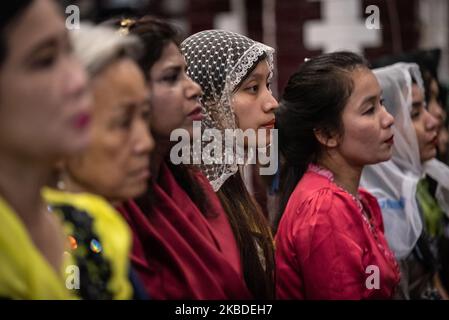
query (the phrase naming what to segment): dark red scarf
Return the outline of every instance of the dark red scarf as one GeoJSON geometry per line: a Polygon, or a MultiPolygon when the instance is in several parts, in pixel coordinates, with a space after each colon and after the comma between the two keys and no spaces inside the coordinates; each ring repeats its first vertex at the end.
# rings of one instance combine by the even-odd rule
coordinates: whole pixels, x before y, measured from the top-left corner
{"type": "Polygon", "coordinates": [[[118,209],[126,219],[133,231],[133,249],[131,258],[133,266],[138,272],[144,285],[153,299],[252,299],[251,295],[244,282],[242,273],[239,253],[233,233],[226,216],[217,197],[206,178],[198,173],[198,181],[203,188],[210,205],[210,209],[213,217],[205,218],[198,208],[183,189],[179,186],[167,165],[163,163],[158,181],[153,188],[153,203],[151,212],[142,212],[134,201],[129,201],[118,209]]]}

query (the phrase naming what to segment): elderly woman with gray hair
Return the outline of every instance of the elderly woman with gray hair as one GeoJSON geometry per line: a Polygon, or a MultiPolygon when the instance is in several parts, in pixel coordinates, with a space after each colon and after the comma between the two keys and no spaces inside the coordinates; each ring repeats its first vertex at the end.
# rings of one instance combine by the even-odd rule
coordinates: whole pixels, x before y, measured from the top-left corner
{"type": "Polygon", "coordinates": [[[61,215],[70,230],[69,240],[71,245],[70,253],[80,272],[80,289],[76,291],[82,299],[124,299],[131,298],[132,288],[128,278],[130,270],[129,255],[131,244],[131,234],[124,220],[111,206],[137,196],[146,190],[149,173],[149,154],[155,145],[148,127],[149,99],[144,77],[135,61],[140,48],[139,39],[120,35],[112,29],[102,26],[81,25],[81,29],[72,34],[75,53],[85,66],[90,76],[90,86],[93,96],[93,109],[91,123],[91,144],[82,152],[64,159],[58,165],[58,180],[56,184],[59,190],[45,190],[44,194],[53,211],[61,215]]]}

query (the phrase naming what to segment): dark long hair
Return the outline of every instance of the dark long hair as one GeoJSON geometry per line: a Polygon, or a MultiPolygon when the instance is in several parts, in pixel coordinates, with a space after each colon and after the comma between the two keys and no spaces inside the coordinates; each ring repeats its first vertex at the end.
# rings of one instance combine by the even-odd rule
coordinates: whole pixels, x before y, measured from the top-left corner
{"type": "MultiPolygon", "coordinates": [[[[228,178],[217,193],[224,209],[225,209],[237,243],[239,247],[245,281],[249,289],[256,299],[274,299],[275,295],[275,280],[274,244],[269,223],[258,203],[248,192],[240,173],[237,173],[228,178]]],[[[264,53],[257,59],[233,91],[236,92],[240,86],[257,66],[259,62],[265,59],[268,56],[264,53]]]]}
{"type": "Polygon", "coordinates": [[[222,205],[226,212],[240,251],[240,253],[245,281],[254,298],[259,299],[274,299],[275,294],[274,277],[274,245],[269,224],[261,209],[248,192],[241,176],[239,172],[228,178],[217,193],[222,205]],[[261,262],[261,254],[263,258],[261,262]]]}
{"type": "Polygon", "coordinates": [[[7,55],[6,32],[7,27],[16,21],[20,16],[31,4],[34,0],[19,0],[15,1],[11,1],[1,7],[0,14],[0,66],[2,65],[7,55]]]}
{"type": "Polygon", "coordinates": [[[354,84],[351,77],[351,72],[358,68],[368,68],[368,63],[363,57],[351,52],[335,52],[317,56],[307,61],[291,76],[285,89],[279,107],[276,112],[276,125],[279,135],[279,145],[283,164],[281,178],[282,183],[279,212],[275,222],[275,228],[277,228],[290,196],[310,163],[316,163],[324,150],[315,136],[315,131],[319,130],[325,135],[337,134],[341,135],[344,130],[342,120],[342,113],[353,90],[354,84]]]}
{"type": "Polygon", "coordinates": [[[159,60],[165,47],[170,43],[174,43],[178,48],[180,43],[180,31],[166,21],[150,16],[144,16],[129,23],[128,29],[130,34],[138,36],[143,44],[144,48],[144,53],[138,62],[142,70],[144,70],[146,77],[149,78],[149,72],[154,64],[159,60]]]}

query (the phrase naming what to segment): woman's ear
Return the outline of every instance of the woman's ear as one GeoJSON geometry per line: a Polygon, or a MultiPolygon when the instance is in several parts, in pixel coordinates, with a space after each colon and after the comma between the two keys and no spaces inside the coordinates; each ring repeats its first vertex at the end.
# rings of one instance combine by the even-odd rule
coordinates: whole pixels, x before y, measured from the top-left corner
{"type": "Polygon", "coordinates": [[[338,146],[338,136],[335,134],[333,134],[326,130],[320,129],[313,129],[314,134],[319,143],[328,148],[334,148],[338,146]]]}

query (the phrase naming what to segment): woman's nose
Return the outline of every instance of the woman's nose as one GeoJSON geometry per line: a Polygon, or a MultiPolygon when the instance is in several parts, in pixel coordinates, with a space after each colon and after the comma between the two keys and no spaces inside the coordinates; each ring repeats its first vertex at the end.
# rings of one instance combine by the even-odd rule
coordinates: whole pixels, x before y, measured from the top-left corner
{"type": "Polygon", "coordinates": [[[388,112],[384,106],[382,106],[382,109],[384,113],[383,117],[382,124],[384,128],[388,128],[392,126],[394,123],[394,117],[388,112]]]}
{"type": "Polygon", "coordinates": [[[278,101],[277,101],[269,90],[267,90],[267,95],[266,100],[263,105],[263,111],[267,113],[269,112],[273,112],[274,110],[278,108],[279,104],[278,101]]]}
{"type": "Polygon", "coordinates": [[[187,87],[186,94],[188,99],[196,99],[202,96],[203,94],[203,92],[200,85],[194,81],[187,75],[186,74],[187,80],[187,87]]]}
{"type": "Polygon", "coordinates": [[[425,126],[426,130],[429,131],[437,130],[438,126],[439,123],[437,118],[431,114],[428,110],[423,111],[425,112],[426,119],[425,126]]]}

